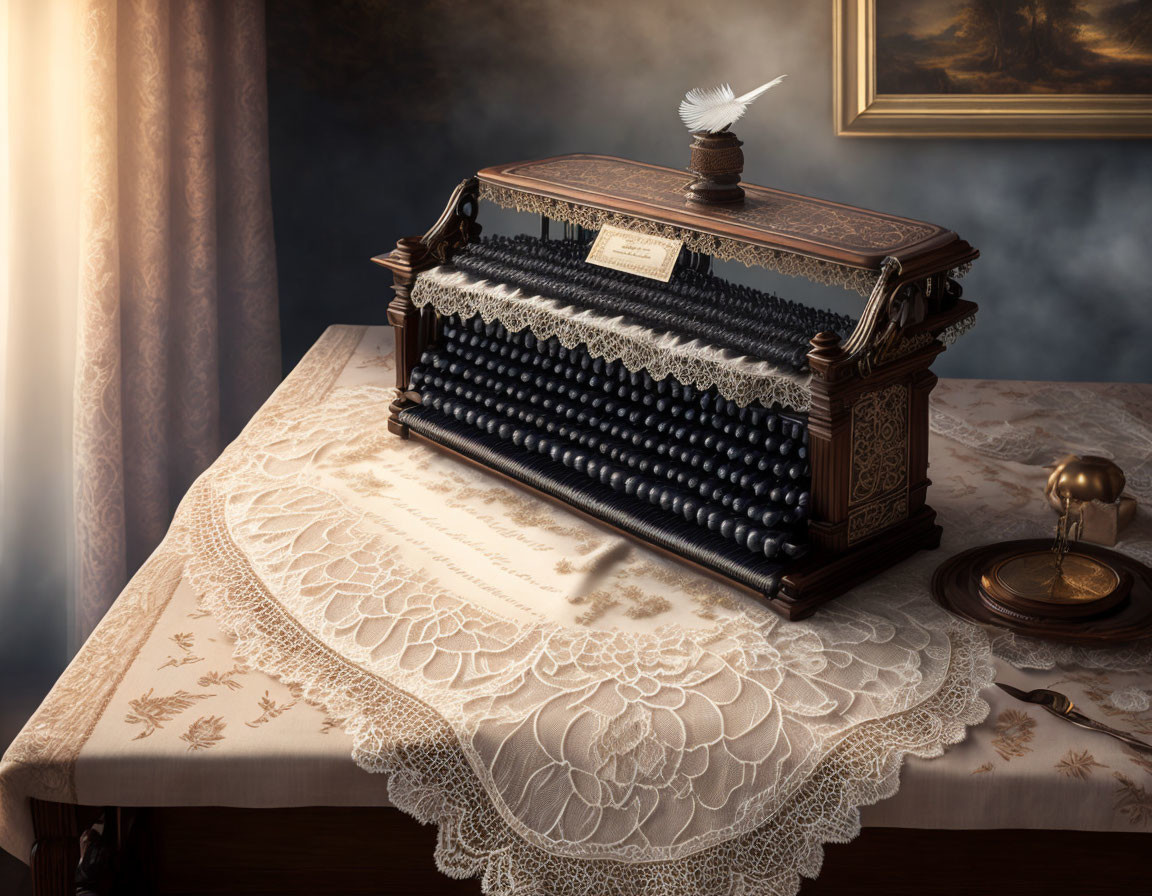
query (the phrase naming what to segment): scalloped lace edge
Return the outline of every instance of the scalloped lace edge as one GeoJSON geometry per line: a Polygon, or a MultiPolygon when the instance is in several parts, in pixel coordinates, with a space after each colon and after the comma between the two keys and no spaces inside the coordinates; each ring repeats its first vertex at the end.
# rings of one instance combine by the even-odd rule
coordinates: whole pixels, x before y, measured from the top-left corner
{"type": "MultiPolygon", "coordinates": [[[[571,858],[555,855],[528,842],[508,825],[492,804],[447,722],[421,701],[340,657],[291,617],[264,588],[226,536],[182,529],[189,577],[201,604],[236,641],[234,656],[249,665],[303,690],[305,697],[339,720],[354,742],[353,759],[365,771],[389,774],[388,789],[392,804],[420,822],[439,826],[435,860],[440,871],[453,878],[481,877],[484,892],[494,896],[580,896],[592,892],[662,895],[680,891],[699,896],[795,896],[802,877],[815,877],[821,868],[824,843],[851,841],[860,831],[859,808],[896,794],[904,756],[934,757],[964,738],[967,727],[984,721],[991,708],[979,693],[993,682],[994,673],[987,636],[976,627],[953,621],[948,623],[951,659],[939,691],[915,707],[850,730],[809,779],[768,822],[749,832],[675,860],[648,862],[571,858]],[[203,563],[199,557],[226,554],[233,551],[229,564],[203,563]]],[[[190,493],[202,492],[210,486],[204,482],[190,493]]]]}

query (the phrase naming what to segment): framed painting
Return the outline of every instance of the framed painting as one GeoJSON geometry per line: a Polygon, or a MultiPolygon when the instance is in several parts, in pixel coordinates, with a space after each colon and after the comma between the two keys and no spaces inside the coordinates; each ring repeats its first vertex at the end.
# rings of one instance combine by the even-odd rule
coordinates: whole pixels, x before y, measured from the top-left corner
{"type": "Polygon", "coordinates": [[[1152,0],[834,0],[834,105],[837,134],[848,136],[1079,137],[1083,138],[1152,137],[1152,0]]]}

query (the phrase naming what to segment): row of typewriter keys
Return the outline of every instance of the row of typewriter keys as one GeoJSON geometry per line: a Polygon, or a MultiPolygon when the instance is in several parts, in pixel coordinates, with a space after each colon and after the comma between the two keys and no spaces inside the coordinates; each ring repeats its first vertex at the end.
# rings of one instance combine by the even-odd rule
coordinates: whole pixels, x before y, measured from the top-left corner
{"type": "Polygon", "coordinates": [[[499,324],[455,317],[446,321],[438,345],[426,352],[412,374],[411,388],[421,394],[422,405],[573,470],[637,500],[649,503],[767,557],[801,553],[803,540],[790,531],[806,518],[809,501],[806,425],[763,407],[740,407],[711,390],[699,390],[668,378],[656,382],[645,372],[630,373],[621,363],[591,357],[582,347],[567,349],[554,339],[539,341],[527,330],[512,334],[499,324]]]}

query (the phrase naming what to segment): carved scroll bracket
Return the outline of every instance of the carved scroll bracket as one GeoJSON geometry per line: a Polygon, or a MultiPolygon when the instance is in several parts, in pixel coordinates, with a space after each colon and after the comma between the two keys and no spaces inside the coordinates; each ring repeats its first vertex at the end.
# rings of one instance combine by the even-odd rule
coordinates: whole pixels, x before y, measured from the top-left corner
{"type": "Polygon", "coordinates": [[[904,267],[896,256],[888,256],[882,262],[881,271],[856,328],[843,346],[845,354],[844,360],[856,362],[862,375],[867,376],[870,372],[880,347],[892,338],[899,328],[894,326],[892,317],[893,303],[899,288],[898,279],[904,267]]]}

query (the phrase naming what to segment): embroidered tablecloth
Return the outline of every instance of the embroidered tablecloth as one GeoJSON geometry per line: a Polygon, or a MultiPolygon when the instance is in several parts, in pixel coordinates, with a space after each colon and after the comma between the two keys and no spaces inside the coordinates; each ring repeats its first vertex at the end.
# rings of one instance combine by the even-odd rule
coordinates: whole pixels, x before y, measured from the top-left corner
{"type": "MultiPolygon", "coordinates": [[[[804,623],[786,623],[742,596],[488,477],[383,431],[390,379],[389,333],[380,329],[332,328],[238,440],[187,496],[167,541],[141,571],[8,753],[0,770],[0,844],[26,856],[28,796],[91,804],[370,805],[390,802],[442,829],[439,860],[449,874],[482,874],[496,892],[579,890],[609,883],[641,893],[674,886],[699,892],[794,892],[798,874],[818,871],[822,842],[853,837],[860,807],[895,793],[902,757],[936,755],[993,707],[992,717],[943,759],[909,759],[900,795],[865,810],[868,823],[909,826],[1140,829],[1152,823],[1147,763],[1108,740],[1085,735],[982,687],[992,676],[985,635],[934,610],[924,584],[944,553],[924,554],[804,623]]],[[[946,551],[995,535],[972,521],[1010,515],[1044,532],[1053,522],[1038,493],[1045,475],[1037,457],[1020,464],[952,439],[935,438],[932,499],[946,526],[946,551]]],[[[1000,676],[1028,687],[1060,682],[1083,702],[1138,732],[1152,729],[1148,672],[1016,671],[997,660],[1000,676]]],[[[1019,408],[1039,386],[942,383],[943,413],[980,393],[1019,408]]],[[[1147,420],[1148,391],[1128,390],[1129,409],[1147,420]]],[[[1133,537],[1148,540],[1145,517],[1133,537]]]]}

